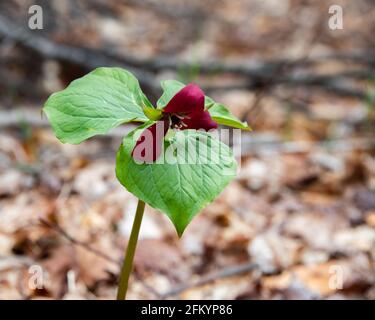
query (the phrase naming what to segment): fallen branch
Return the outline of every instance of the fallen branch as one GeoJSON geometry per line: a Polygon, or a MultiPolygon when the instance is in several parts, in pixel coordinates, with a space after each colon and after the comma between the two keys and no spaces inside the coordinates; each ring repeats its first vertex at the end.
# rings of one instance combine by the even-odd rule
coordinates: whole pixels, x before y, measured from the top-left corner
{"type": "MultiPolygon", "coordinates": [[[[177,295],[188,289],[205,285],[218,279],[220,279],[246,273],[251,271],[257,268],[257,265],[254,263],[247,263],[239,265],[223,268],[223,269],[213,273],[210,273],[199,278],[199,279],[188,284],[182,284],[165,293],[162,294],[158,292],[148,284],[144,282],[138,273],[135,273],[137,280],[141,282],[144,287],[148,290],[154,295],[160,299],[165,299],[169,297],[177,295]]],[[[40,222],[44,225],[54,230],[65,238],[73,244],[81,247],[104,259],[117,265],[118,266],[121,262],[109,256],[105,253],[92,247],[87,243],[76,239],[65,231],[62,227],[55,223],[51,223],[44,219],[40,219],[40,222]]]]}
{"type": "MultiPolygon", "coordinates": [[[[283,84],[290,87],[308,87],[313,88],[327,92],[336,94],[337,96],[358,98],[359,99],[365,99],[367,96],[366,92],[351,87],[339,81],[335,81],[334,76],[320,76],[316,77],[312,76],[310,80],[310,75],[302,77],[291,77],[273,82],[270,86],[273,87],[278,85],[283,84]]],[[[256,90],[260,85],[253,81],[243,83],[223,86],[201,86],[207,92],[225,91],[238,90],[256,90]]],[[[366,76],[364,79],[368,79],[366,76]]]]}
{"type": "MultiPolygon", "coordinates": [[[[314,142],[310,141],[291,141],[285,142],[281,141],[277,135],[262,133],[253,133],[242,133],[241,150],[243,156],[257,154],[265,152],[292,153],[301,153],[308,152],[313,148],[328,149],[334,151],[370,150],[375,149],[375,142],[373,138],[356,138],[352,139],[348,138],[314,142]]],[[[40,112],[34,108],[28,108],[24,108],[14,109],[5,111],[0,109],[0,128],[17,127],[23,124],[29,125],[33,127],[50,128],[48,120],[41,117],[40,112]]],[[[132,123],[125,126],[121,126],[113,129],[106,135],[100,135],[97,137],[103,137],[122,138],[136,127],[132,123]]]]}
{"type": "Polygon", "coordinates": [[[117,66],[125,68],[134,73],[144,86],[151,90],[155,90],[156,83],[155,83],[153,74],[137,67],[130,60],[128,64],[126,58],[118,59],[108,56],[102,52],[96,50],[57,43],[40,36],[32,34],[31,32],[19,27],[11,22],[6,18],[0,14],[0,35],[12,40],[36,52],[45,57],[70,62],[91,69],[102,66],[117,66]]]}
{"type": "Polygon", "coordinates": [[[115,264],[118,266],[121,262],[116,259],[115,259],[103,252],[95,248],[94,248],[85,242],[76,239],[66,232],[61,226],[56,223],[51,223],[46,220],[41,218],[40,220],[41,224],[49,228],[54,230],[65,238],[70,242],[73,244],[81,247],[101,258],[105,260],[115,264]]]}
{"type": "Polygon", "coordinates": [[[375,150],[375,142],[372,137],[366,138],[359,138],[335,139],[324,141],[320,141],[316,142],[300,140],[301,141],[294,141],[282,142],[276,137],[262,134],[256,135],[252,134],[252,136],[244,136],[242,140],[241,151],[241,155],[244,156],[271,153],[291,153],[289,154],[298,153],[307,153],[314,149],[317,150],[322,150],[334,152],[350,152],[356,150],[375,150]]]}
{"type": "MultiPolygon", "coordinates": [[[[103,252],[93,247],[87,243],[76,239],[65,231],[61,226],[56,223],[51,223],[44,219],[40,219],[41,224],[45,226],[54,230],[74,245],[79,246],[99,257],[118,266],[120,266],[122,262],[119,260],[115,259],[103,252]]],[[[143,280],[137,272],[134,272],[136,279],[148,290],[156,297],[161,298],[162,295],[145,282],[143,280]]]]}
{"type": "Polygon", "coordinates": [[[199,287],[210,283],[216,280],[242,274],[247,273],[256,269],[257,265],[254,263],[246,263],[240,265],[227,267],[220,270],[216,272],[210,273],[201,277],[197,280],[187,284],[182,284],[163,294],[162,293],[162,298],[165,299],[172,296],[175,296],[187,290],[195,287],[199,287]]]}
{"type": "MultiPolygon", "coordinates": [[[[306,74],[302,76],[290,74],[286,76],[279,76],[277,71],[286,65],[289,70],[317,63],[329,59],[361,61],[368,66],[365,70],[355,70],[337,75],[339,80],[343,78],[366,79],[375,77],[375,72],[370,68],[374,63],[371,53],[354,53],[352,54],[341,54],[304,59],[291,60],[283,59],[264,61],[242,61],[236,64],[232,64],[217,62],[194,63],[199,66],[199,73],[208,75],[226,73],[245,77],[245,82],[237,86],[211,87],[206,87],[206,91],[219,90],[244,89],[251,90],[258,88],[271,80],[272,85],[301,86],[309,86],[322,88],[333,93],[361,98],[366,95],[362,92],[334,83],[336,75],[319,76],[312,74],[306,74]]],[[[57,43],[18,27],[0,14],[0,35],[12,40],[34,51],[47,58],[65,61],[91,69],[101,66],[118,66],[128,69],[138,77],[143,86],[155,93],[160,91],[160,86],[155,80],[155,73],[167,70],[180,70],[186,68],[191,68],[191,63],[181,61],[168,57],[162,57],[151,59],[140,59],[135,57],[121,55],[99,49],[93,49],[57,43]]]]}

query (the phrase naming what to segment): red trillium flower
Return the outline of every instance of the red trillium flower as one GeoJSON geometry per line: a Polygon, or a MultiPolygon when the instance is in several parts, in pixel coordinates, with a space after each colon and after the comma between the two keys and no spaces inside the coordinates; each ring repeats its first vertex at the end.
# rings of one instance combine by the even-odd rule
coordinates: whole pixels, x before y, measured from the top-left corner
{"type": "Polygon", "coordinates": [[[213,121],[208,111],[204,109],[205,96],[202,90],[196,84],[189,84],[175,94],[163,110],[163,114],[162,119],[143,131],[136,144],[132,152],[133,158],[141,162],[145,162],[149,163],[155,161],[159,156],[162,150],[163,139],[169,128],[175,128],[180,130],[191,129],[199,130],[200,129],[208,130],[217,128],[217,123],[213,121]]]}

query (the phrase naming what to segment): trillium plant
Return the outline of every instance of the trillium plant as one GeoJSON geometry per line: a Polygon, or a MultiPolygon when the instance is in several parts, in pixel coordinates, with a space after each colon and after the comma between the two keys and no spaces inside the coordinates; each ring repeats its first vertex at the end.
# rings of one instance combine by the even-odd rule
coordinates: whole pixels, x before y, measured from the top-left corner
{"type": "Polygon", "coordinates": [[[120,183],[130,192],[138,198],[138,205],[120,276],[117,299],[125,299],[141,222],[146,204],[166,214],[171,220],[180,236],[196,214],[216,197],[235,176],[237,165],[231,149],[217,138],[216,130],[219,124],[239,129],[249,130],[249,126],[231,114],[225,106],[204,95],[203,91],[195,84],[186,84],[173,80],[166,80],[161,83],[164,92],[154,107],[142,91],[136,78],[129,72],[120,68],[99,68],[74,81],[65,89],[50,96],[43,109],[49,120],[56,136],[63,143],[78,144],[93,136],[106,133],[111,129],[125,123],[133,122],[142,123],[122,139],[116,158],[116,175],[120,183]]]}

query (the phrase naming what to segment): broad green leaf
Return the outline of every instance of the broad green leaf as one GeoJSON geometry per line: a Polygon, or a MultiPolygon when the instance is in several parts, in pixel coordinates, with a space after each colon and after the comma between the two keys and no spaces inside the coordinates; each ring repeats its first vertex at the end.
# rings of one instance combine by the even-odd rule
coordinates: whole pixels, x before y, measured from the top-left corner
{"type": "Polygon", "coordinates": [[[161,82],[161,86],[163,90],[163,94],[162,95],[157,102],[157,108],[159,109],[163,109],[176,93],[180,90],[186,85],[176,80],[166,80],[161,82]]]}
{"type": "MultiPolygon", "coordinates": [[[[242,121],[236,117],[223,105],[215,102],[211,97],[205,96],[205,107],[209,112],[213,120],[220,124],[228,126],[245,130],[251,130],[247,123],[242,121]]],[[[175,94],[185,86],[184,84],[178,81],[174,80],[165,80],[167,81],[162,81],[161,85],[164,91],[157,103],[157,108],[163,109],[175,94]]]]}
{"type": "Polygon", "coordinates": [[[162,111],[160,109],[156,109],[153,107],[151,107],[145,106],[143,109],[144,114],[146,115],[148,119],[155,121],[156,121],[162,118],[162,111]]]}
{"type": "Polygon", "coordinates": [[[247,123],[248,122],[243,122],[241,121],[236,117],[232,114],[230,112],[224,105],[217,103],[215,103],[212,99],[207,97],[206,96],[206,100],[207,102],[207,98],[209,99],[208,101],[212,100],[212,103],[209,102],[208,107],[207,107],[210,114],[213,120],[220,124],[228,126],[245,130],[251,130],[247,123]]]}
{"type": "Polygon", "coordinates": [[[152,105],[143,93],[136,78],[129,72],[120,68],[97,68],[88,74],[74,81],[65,89],[50,96],[43,109],[48,118],[57,137],[61,141],[76,144],[93,136],[99,134],[103,134],[120,124],[132,121],[139,121],[143,122],[148,120],[143,111],[143,107],[152,107],[152,105]]]}
{"type": "Polygon", "coordinates": [[[164,141],[165,152],[156,162],[149,164],[139,164],[135,162],[131,155],[136,140],[144,128],[150,124],[145,124],[125,137],[117,153],[116,170],[117,178],[128,191],[151,206],[165,213],[172,221],[180,237],[186,227],[196,214],[216,197],[235,176],[236,172],[236,162],[229,147],[213,137],[209,133],[193,130],[176,131],[174,136],[168,141],[164,141]],[[164,159],[163,155],[174,162],[166,161],[159,163],[164,159]]]}

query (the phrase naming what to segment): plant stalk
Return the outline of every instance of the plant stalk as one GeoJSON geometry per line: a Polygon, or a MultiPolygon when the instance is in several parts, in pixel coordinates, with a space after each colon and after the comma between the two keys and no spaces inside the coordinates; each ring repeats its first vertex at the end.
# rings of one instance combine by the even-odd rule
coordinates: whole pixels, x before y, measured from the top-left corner
{"type": "Polygon", "coordinates": [[[138,239],[139,232],[144,212],[145,207],[145,203],[139,199],[134,220],[126,252],[124,260],[121,271],[118,288],[117,296],[117,300],[125,300],[128,287],[128,283],[131,271],[132,271],[134,255],[138,239]]]}

